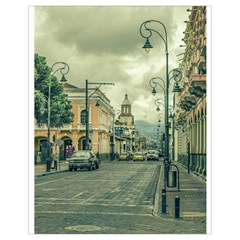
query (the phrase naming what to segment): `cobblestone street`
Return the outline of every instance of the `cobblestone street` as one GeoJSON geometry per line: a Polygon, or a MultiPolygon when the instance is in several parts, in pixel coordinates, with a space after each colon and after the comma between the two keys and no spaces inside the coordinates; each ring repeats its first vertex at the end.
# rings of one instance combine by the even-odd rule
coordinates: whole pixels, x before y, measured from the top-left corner
{"type": "Polygon", "coordinates": [[[197,222],[183,219],[175,220],[169,216],[163,218],[159,212],[159,202],[160,198],[158,189],[162,182],[162,165],[158,162],[104,162],[99,169],[91,172],[83,170],[75,172],[66,172],[35,178],[35,233],[73,234],[80,233],[129,233],[146,233],[150,234],[155,233],[206,233],[206,222],[202,220],[197,222]]]}

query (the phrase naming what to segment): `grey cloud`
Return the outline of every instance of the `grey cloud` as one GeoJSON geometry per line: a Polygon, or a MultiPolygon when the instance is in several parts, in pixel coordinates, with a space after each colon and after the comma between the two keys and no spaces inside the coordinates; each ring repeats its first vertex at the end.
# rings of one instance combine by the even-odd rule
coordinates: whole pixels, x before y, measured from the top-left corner
{"type": "MultiPolygon", "coordinates": [[[[146,100],[151,94],[151,90],[149,84],[149,80],[153,77],[158,76],[165,77],[165,57],[164,44],[158,36],[152,36],[151,41],[154,48],[148,56],[142,48],[145,40],[141,36],[139,30],[140,26],[144,21],[154,19],[159,20],[165,24],[168,34],[170,65],[170,69],[177,66],[178,62],[175,56],[179,53],[178,46],[183,36],[179,30],[179,27],[184,28],[183,20],[187,16],[186,7],[158,6],[149,7],[145,6],[141,7],[107,7],[103,6],[79,7],[56,7],[36,7],[35,16],[35,52],[46,57],[49,64],[62,60],[68,63],[70,67],[68,78],[70,83],[83,88],[86,77],[91,81],[96,81],[113,82],[117,85],[113,88],[106,88],[102,89],[106,94],[115,106],[120,105],[127,90],[132,103],[142,94],[146,100]]],[[[143,117],[145,113],[141,113],[143,117]]]]}
{"type": "Polygon", "coordinates": [[[160,19],[166,26],[168,30],[169,41],[170,45],[172,41],[171,35],[175,30],[175,25],[173,24],[174,14],[174,8],[164,7],[105,7],[43,7],[37,8],[37,12],[44,11],[46,17],[44,22],[39,30],[52,35],[55,41],[71,46],[75,46],[79,52],[84,53],[94,52],[97,54],[106,53],[125,54],[134,53],[134,51],[139,51],[139,47],[144,42],[140,35],[139,30],[141,23],[149,19],[160,19]]]}

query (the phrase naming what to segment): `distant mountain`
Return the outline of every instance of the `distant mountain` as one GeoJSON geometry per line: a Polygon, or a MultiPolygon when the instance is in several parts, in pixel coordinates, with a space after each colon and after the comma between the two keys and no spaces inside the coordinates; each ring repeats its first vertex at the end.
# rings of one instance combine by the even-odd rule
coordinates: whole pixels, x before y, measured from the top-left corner
{"type": "Polygon", "coordinates": [[[154,124],[141,120],[136,120],[135,123],[136,127],[138,130],[141,136],[142,135],[146,137],[155,140],[153,139],[157,139],[157,123],[154,123],[154,124]]]}

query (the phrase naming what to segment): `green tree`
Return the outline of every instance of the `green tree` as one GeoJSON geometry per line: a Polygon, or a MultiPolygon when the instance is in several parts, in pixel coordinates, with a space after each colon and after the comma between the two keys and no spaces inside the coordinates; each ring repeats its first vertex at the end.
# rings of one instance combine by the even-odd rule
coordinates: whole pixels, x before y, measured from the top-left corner
{"type": "Polygon", "coordinates": [[[34,60],[34,102],[34,112],[36,121],[39,126],[43,125],[47,125],[48,119],[48,105],[49,83],[51,88],[50,95],[50,127],[61,127],[65,124],[69,124],[73,122],[73,115],[71,102],[63,91],[63,86],[54,75],[51,74],[51,68],[47,65],[46,58],[35,53],[34,60]]]}

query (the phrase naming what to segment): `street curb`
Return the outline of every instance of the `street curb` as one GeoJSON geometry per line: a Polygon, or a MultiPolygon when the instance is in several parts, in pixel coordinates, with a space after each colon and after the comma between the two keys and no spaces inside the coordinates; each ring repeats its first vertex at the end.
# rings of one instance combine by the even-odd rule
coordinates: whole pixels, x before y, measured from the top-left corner
{"type": "Polygon", "coordinates": [[[69,171],[68,168],[67,170],[63,170],[52,172],[48,172],[40,174],[38,174],[34,176],[35,178],[49,175],[61,173],[69,171]]]}
{"type": "MultiPolygon", "coordinates": [[[[35,175],[34,177],[36,178],[50,175],[55,174],[56,174],[69,171],[69,169],[64,170],[50,172],[47,172],[35,175]]],[[[101,160],[102,164],[104,162],[105,163],[112,162],[114,161],[108,160],[101,160]]]]}
{"type": "Polygon", "coordinates": [[[158,217],[159,215],[159,210],[160,194],[161,181],[162,175],[162,169],[161,165],[158,165],[158,178],[155,191],[154,202],[152,213],[153,216],[158,217]]]}

